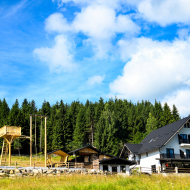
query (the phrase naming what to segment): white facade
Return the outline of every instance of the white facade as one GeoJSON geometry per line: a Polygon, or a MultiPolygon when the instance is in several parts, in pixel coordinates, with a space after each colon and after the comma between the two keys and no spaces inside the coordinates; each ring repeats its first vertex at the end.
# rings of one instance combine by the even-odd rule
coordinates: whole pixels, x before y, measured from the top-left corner
{"type": "MultiPolygon", "coordinates": [[[[138,162],[142,172],[144,172],[151,173],[152,168],[155,168],[157,171],[158,173],[158,168],[162,168],[165,169],[165,163],[159,164],[161,163],[159,159],[161,158],[160,155],[162,155],[167,161],[167,158],[173,158],[173,159],[172,163],[177,166],[179,167],[183,167],[183,163],[184,164],[186,163],[179,160],[183,157],[181,157],[181,154],[183,154],[185,158],[190,160],[190,154],[189,156],[190,150],[190,128],[185,128],[184,126],[170,139],[168,139],[168,141],[165,146],[162,146],[161,148],[151,151],[144,153],[140,155],[134,155],[131,153],[128,158],[130,160],[134,160],[134,157],[137,162],[138,162]],[[186,142],[183,142],[179,143],[179,135],[186,135],[187,139],[186,138],[186,142]],[[173,155],[173,157],[168,157],[167,151],[172,149],[173,155]],[[178,159],[178,161],[175,161],[175,159],[178,159]]],[[[187,126],[190,127],[190,124],[187,126]]],[[[189,166],[190,168],[190,165],[188,162],[189,166]]]]}
{"type": "MultiPolygon", "coordinates": [[[[129,165],[108,165],[108,172],[112,172],[112,167],[117,167],[117,173],[122,173],[121,168],[121,166],[125,167],[125,174],[129,176],[130,174],[130,172],[129,165]]],[[[100,164],[99,168],[101,172],[102,170],[103,172],[103,164],[100,164]]]]}

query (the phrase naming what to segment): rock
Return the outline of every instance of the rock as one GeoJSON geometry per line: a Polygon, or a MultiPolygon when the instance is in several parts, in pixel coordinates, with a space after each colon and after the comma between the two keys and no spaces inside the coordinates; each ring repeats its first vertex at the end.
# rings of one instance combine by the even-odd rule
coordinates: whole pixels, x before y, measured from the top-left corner
{"type": "Polygon", "coordinates": [[[49,169],[48,168],[47,174],[49,174],[53,173],[53,170],[49,169]]]}
{"type": "Polygon", "coordinates": [[[39,172],[39,170],[37,169],[33,169],[33,173],[36,174],[40,173],[39,172]]]}
{"type": "Polygon", "coordinates": [[[9,174],[10,179],[11,178],[15,178],[16,177],[15,174],[9,174]]]}
{"type": "Polygon", "coordinates": [[[22,177],[22,173],[15,173],[15,176],[18,177],[22,177]]]}
{"type": "Polygon", "coordinates": [[[15,169],[15,173],[21,173],[19,169],[15,169]]]}
{"type": "Polygon", "coordinates": [[[10,174],[14,174],[15,172],[16,171],[12,170],[11,169],[10,174]]]}
{"type": "Polygon", "coordinates": [[[4,173],[0,173],[0,177],[5,177],[7,175],[4,173]]]}

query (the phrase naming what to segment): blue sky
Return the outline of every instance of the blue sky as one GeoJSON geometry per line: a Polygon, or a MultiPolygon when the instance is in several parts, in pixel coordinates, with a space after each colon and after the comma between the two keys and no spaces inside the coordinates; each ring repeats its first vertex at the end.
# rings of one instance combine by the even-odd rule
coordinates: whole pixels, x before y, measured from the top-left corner
{"type": "Polygon", "coordinates": [[[29,101],[34,100],[39,109],[44,100],[48,101],[53,104],[62,99],[66,104],[76,100],[84,102],[88,99],[93,102],[98,101],[101,96],[106,100],[116,97],[131,100],[135,103],[142,100],[148,100],[154,103],[155,98],[163,104],[166,102],[172,107],[174,103],[182,116],[190,115],[190,103],[189,99],[190,95],[190,32],[190,13],[188,7],[190,7],[190,1],[186,0],[106,0],[8,0],[1,0],[0,7],[0,99],[6,98],[10,108],[18,98],[20,105],[25,97],[29,101]]]}

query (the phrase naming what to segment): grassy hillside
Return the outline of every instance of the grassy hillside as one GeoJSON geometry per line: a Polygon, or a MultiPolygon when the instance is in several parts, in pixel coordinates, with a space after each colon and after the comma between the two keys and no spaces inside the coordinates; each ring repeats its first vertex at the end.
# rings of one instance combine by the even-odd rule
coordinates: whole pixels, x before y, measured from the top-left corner
{"type": "Polygon", "coordinates": [[[103,189],[112,190],[116,189],[121,190],[127,189],[131,190],[133,189],[148,190],[166,190],[177,189],[181,190],[190,189],[190,182],[188,176],[184,177],[163,177],[158,175],[148,176],[143,176],[145,175],[139,176],[126,177],[110,176],[106,176],[86,175],[77,174],[73,175],[64,175],[60,177],[48,177],[34,178],[36,177],[28,178],[6,179],[0,179],[0,189],[2,190],[6,189],[7,190],[12,190],[23,189],[28,190],[30,189],[35,190],[39,190],[44,189],[48,190],[52,189],[57,190],[61,189],[68,190],[78,190],[93,189],[91,190],[98,189],[103,189]]]}

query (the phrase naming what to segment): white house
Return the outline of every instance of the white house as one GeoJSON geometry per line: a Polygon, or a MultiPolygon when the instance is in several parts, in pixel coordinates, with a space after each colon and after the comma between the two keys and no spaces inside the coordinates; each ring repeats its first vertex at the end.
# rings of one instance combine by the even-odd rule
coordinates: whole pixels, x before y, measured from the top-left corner
{"type": "Polygon", "coordinates": [[[141,166],[142,172],[146,172],[147,168],[151,168],[152,172],[158,172],[158,167],[162,171],[166,170],[172,167],[185,168],[190,168],[190,116],[180,120],[153,131],[138,144],[133,144],[125,143],[120,155],[121,158],[127,158],[128,160],[135,161],[137,165],[141,166]]]}

